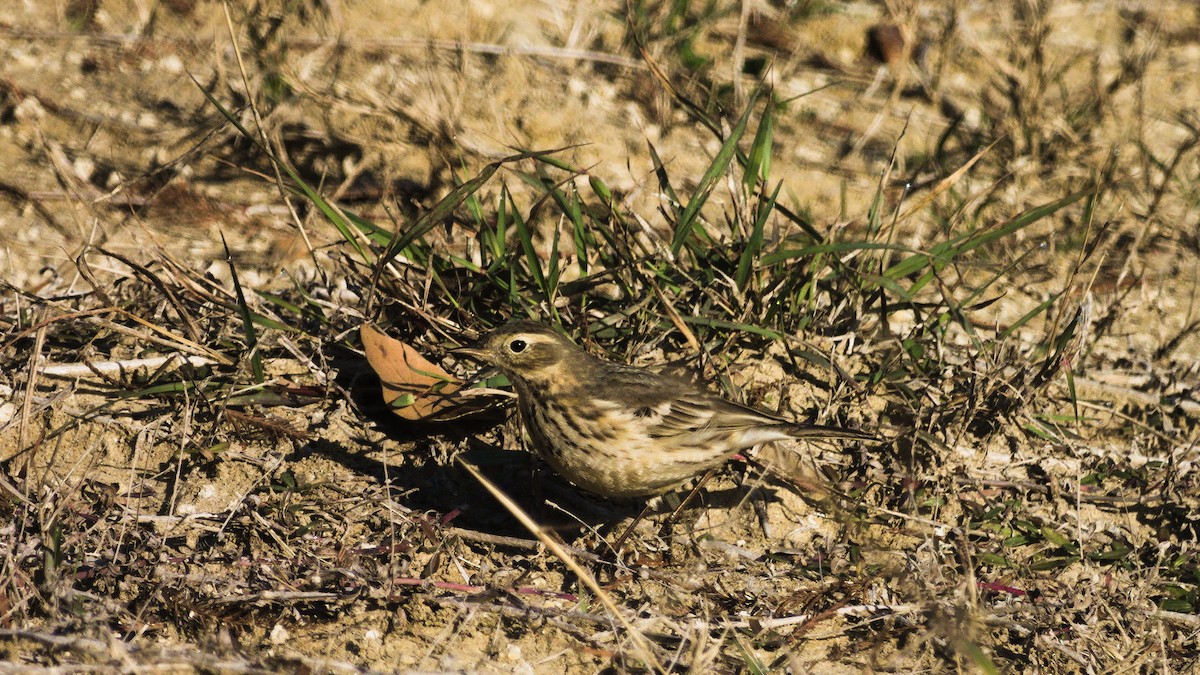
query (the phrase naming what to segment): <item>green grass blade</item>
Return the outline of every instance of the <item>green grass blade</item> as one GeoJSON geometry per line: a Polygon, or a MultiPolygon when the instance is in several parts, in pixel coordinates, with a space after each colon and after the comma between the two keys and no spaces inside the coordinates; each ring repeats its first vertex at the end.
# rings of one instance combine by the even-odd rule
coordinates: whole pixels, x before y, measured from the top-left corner
{"type": "Polygon", "coordinates": [[[684,323],[722,329],[740,331],[758,335],[779,341],[785,338],[780,332],[750,324],[735,322],[725,320],[694,316],[683,316],[684,323]]]}
{"type": "Polygon", "coordinates": [[[1012,324],[998,336],[997,340],[1002,341],[1008,338],[1028,322],[1042,313],[1051,306],[1061,297],[1061,293],[1054,295],[1040,303],[1012,324]]]}
{"type": "Polygon", "coordinates": [[[750,98],[743,113],[726,139],[712,162],[701,178],[695,191],[676,224],[670,250],[673,255],[678,255],[688,237],[693,233],[696,218],[716,185],[727,169],[737,153],[737,146],[745,132],[758,95],[757,90],[750,98]]]}
{"type": "Polygon", "coordinates": [[[759,263],[762,267],[770,266],[795,259],[828,253],[839,253],[862,250],[883,250],[903,252],[912,252],[909,248],[896,244],[877,242],[838,242],[834,243],[823,243],[796,249],[779,250],[762,256],[759,263]]]}
{"type": "Polygon", "coordinates": [[[783,185],[781,180],[769,198],[759,201],[756,217],[751,234],[740,257],[735,277],[735,282],[739,291],[744,291],[748,281],[755,262],[761,252],[765,225],[774,208],[779,193],[783,185]]]}
{"type": "MultiPolygon", "coordinates": [[[[527,267],[531,280],[544,297],[548,298],[548,288],[546,275],[542,268],[540,259],[537,254],[535,245],[532,239],[533,235],[525,220],[515,208],[511,215],[518,239],[525,257],[527,267]]],[[[512,204],[512,195],[508,192],[508,202],[512,204]]]]}
{"type": "Polygon", "coordinates": [[[472,179],[456,187],[433,207],[421,216],[404,232],[397,231],[392,241],[381,256],[377,264],[377,273],[412,243],[449,218],[460,205],[479,190],[494,174],[502,166],[527,159],[539,158],[562,149],[554,149],[543,151],[528,151],[508,156],[487,165],[472,179]]]}
{"type": "Polygon", "coordinates": [[[257,333],[254,327],[254,321],[243,292],[232,256],[222,231],[221,237],[235,292],[238,308],[243,324],[250,361],[255,382],[260,383],[264,382],[265,376],[261,355],[258,349],[257,333]]]}
{"type": "Polygon", "coordinates": [[[900,279],[927,267],[931,268],[914,285],[911,289],[914,293],[931,280],[934,274],[942,269],[951,260],[975,249],[1012,234],[1048,216],[1088,195],[1091,190],[1081,190],[1055,201],[1028,210],[1007,223],[989,230],[977,229],[960,235],[935,246],[927,253],[915,254],[901,261],[884,271],[884,276],[893,279],[900,279]]]}
{"type": "Polygon", "coordinates": [[[338,209],[329,204],[317,191],[310,186],[285,162],[278,157],[267,147],[262,144],[256,135],[250,132],[245,126],[193,77],[189,75],[193,82],[209,102],[247,139],[262,151],[274,165],[284,172],[304,196],[310,200],[335,227],[346,241],[350,244],[364,261],[370,262],[370,256],[362,247],[354,233],[353,229],[338,209]]]}
{"type": "Polygon", "coordinates": [[[433,207],[421,216],[406,230],[396,232],[377,262],[377,270],[380,270],[389,263],[402,251],[415,241],[451,216],[455,210],[470,196],[474,194],[489,180],[506,160],[490,163],[472,179],[455,187],[433,207]]]}
{"type": "Polygon", "coordinates": [[[744,167],[743,184],[746,194],[753,194],[758,181],[761,180],[765,186],[769,180],[774,128],[774,102],[773,97],[765,106],[759,121],[759,125],[744,167]]]}
{"type": "Polygon", "coordinates": [[[665,166],[652,143],[647,142],[647,145],[654,171],[661,190],[666,195],[670,212],[669,216],[677,223],[681,221],[681,201],[670,182],[665,166]]]}

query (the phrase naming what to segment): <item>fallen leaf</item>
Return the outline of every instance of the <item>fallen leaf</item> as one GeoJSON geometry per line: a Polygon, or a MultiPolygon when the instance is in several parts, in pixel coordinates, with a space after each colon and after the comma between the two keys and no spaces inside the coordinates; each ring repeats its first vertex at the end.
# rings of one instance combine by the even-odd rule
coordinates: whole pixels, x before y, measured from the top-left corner
{"type": "Polygon", "coordinates": [[[384,401],[396,414],[405,419],[416,421],[448,421],[479,412],[494,403],[494,399],[474,395],[474,390],[461,391],[463,382],[427,359],[412,347],[387,335],[369,324],[360,326],[360,335],[368,362],[380,379],[384,401]]]}

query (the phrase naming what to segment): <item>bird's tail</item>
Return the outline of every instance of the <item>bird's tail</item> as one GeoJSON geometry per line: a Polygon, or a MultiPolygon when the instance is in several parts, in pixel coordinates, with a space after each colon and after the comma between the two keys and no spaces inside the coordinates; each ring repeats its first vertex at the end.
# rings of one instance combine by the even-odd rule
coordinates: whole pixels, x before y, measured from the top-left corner
{"type": "Polygon", "coordinates": [[[867,441],[881,441],[880,437],[870,433],[858,430],[826,425],[802,424],[787,424],[787,433],[794,438],[832,438],[853,439],[867,441]]]}

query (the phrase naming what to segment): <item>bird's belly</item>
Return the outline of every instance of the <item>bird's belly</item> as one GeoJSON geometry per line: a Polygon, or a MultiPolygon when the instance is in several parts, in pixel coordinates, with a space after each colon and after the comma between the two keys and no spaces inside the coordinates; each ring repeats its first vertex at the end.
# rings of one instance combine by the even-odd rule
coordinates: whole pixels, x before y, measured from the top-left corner
{"type": "Polygon", "coordinates": [[[549,465],[559,474],[577,486],[606,497],[632,497],[656,494],[679,484],[705,470],[724,463],[731,454],[722,450],[725,445],[719,442],[673,443],[668,439],[653,437],[639,425],[631,424],[627,418],[607,414],[602,411],[591,411],[586,415],[567,415],[566,408],[551,402],[528,411],[533,418],[526,426],[535,445],[549,465]]]}

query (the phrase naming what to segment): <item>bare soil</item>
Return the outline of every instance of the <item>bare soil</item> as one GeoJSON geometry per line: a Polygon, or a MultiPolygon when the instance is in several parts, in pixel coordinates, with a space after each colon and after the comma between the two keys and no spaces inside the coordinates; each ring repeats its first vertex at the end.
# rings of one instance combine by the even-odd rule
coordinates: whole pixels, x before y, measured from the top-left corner
{"type": "MultiPolygon", "coordinates": [[[[874,3],[809,3],[811,14],[764,3],[755,19],[734,2],[671,36],[666,8],[647,6],[664,33],[646,49],[685,96],[744,101],[757,82],[744,63],[768,58],[764,77],[780,101],[771,171],[783,204],[827,233],[865,233],[882,175],[885,222],[920,201],[973,155],[963,137],[1002,138],[927,209],[898,221],[892,241],[927,251],[963,213],[995,225],[1107,175],[1104,197],[1003,239],[960,273],[976,281],[1008,268],[1010,276],[971,317],[993,339],[1057,293],[1065,322],[1081,310],[1080,348],[1031,409],[993,420],[989,434],[937,421],[979,404],[969,396],[924,412],[910,429],[892,419],[969,381],[996,395],[1033,377],[1054,322],[1043,317],[1014,328],[1007,348],[982,356],[961,333],[907,402],[882,389],[857,389],[820,368],[788,368],[784,352],[741,353],[726,372],[745,399],[800,415],[815,413],[912,439],[937,436],[933,460],[900,441],[883,454],[825,444],[766,448],[757,456],[788,481],[735,462],[680,511],[668,497],[637,525],[614,568],[598,562],[640,508],[602,502],[542,475],[502,409],[489,418],[438,425],[409,424],[389,414],[354,341],[358,324],[373,318],[346,244],[310,205],[280,190],[270,164],[203,94],[207,89],[334,201],[385,227],[414,218],[488,163],[524,149],[563,149],[555,156],[605,182],[652,233],[667,232],[650,144],[681,191],[693,190],[719,148],[630,43],[624,3],[254,2],[231,8],[203,0],[0,4],[0,263],[4,370],[0,374],[1,549],[0,657],[17,666],[177,672],[364,671],[585,672],[647,668],[622,625],[452,458],[465,456],[571,546],[674,668],[807,672],[1028,670],[1032,672],[1197,672],[1197,583],[1200,223],[1200,12],[1193,3],[1052,2],[1044,14],[985,2],[874,3]],[[241,322],[234,309],[186,318],[160,286],[236,304],[230,262],[257,308],[304,291],[329,321],[319,336],[272,332],[265,374],[275,398],[212,407],[195,391],[172,398],[116,394],[171,381],[178,362],[106,375],[46,368],[178,354],[216,358],[241,322]],[[904,61],[886,69],[863,54],[869,26],[895,20],[926,43],[923,69],[904,61]],[[1035,416],[1058,417],[1065,435],[1037,435],[1035,416]],[[949,144],[959,151],[956,167],[927,164],[949,144]],[[677,66],[687,52],[707,62],[690,73],[677,66]],[[912,508],[880,512],[887,494],[912,508]],[[1011,551],[1012,567],[978,559],[1011,551]],[[104,307],[145,308],[137,319],[104,307]]],[[[883,339],[813,332],[800,336],[853,379],[923,320],[917,311],[895,313],[883,339]]],[[[480,193],[491,211],[503,185],[522,199],[533,191],[507,166],[480,193]]],[[[468,225],[460,218],[430,235],[469,258],[468,225]]],[[[643,365],[662,365],[679,354],[630,344],[623,353],[643,365]]],[[[419,342],[437,357],[455,334],[434,321],[419,342]]],[[[414,326],[435,309],[417,301],[391,313],[414,326]]],[[[196,383],[221,370],[250,367],[213,361],[195,367],[196,383]]],[[[464,376],[470,365],[441,361],[464,376]]]]}

